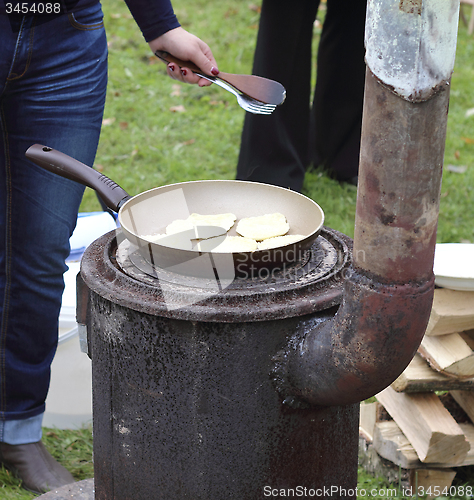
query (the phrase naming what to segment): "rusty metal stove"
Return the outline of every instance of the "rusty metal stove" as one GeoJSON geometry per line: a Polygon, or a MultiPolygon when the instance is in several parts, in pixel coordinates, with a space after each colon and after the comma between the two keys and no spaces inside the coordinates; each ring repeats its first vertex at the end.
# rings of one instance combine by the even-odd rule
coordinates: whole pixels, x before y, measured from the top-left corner
{"type": "Polygon", "coordinates": [[[100,238],[86,251],[80,274],[89,290],[88,326],[93,364],[95,485],[97,500],[190,499],[194,500],[255,499],[296,496],[356,499],[357,472],[358,402],[380,392],[401,374],[414,355],[428,323],[434,286],[433,265],[451,74],[455,55],[459,0],[368,0],[366,39],[367,69],[353,256],[350,266],[350,241],[339,233],[325,228],[307,259],[268,279],[240,281],[210,297],[203,283],[183,283],[169,276],[172,301],[165,301],[161,287],[151,280],[154,271],[120,257],[113,233],[100,238]]]}
{"type": "Polygon", "coordinates": [[[104,236],[87,249],[82,262],[82,277],[91,291],[88,325],[93,365],[95,486],[97,499],[216,499],[235,498],[240,500],[264,498],[267,491],[293,488],[322,489],[330,486],[348,491],[356,486],[358,405],[324,408],[293,405],[277,392],[272,374],[279,354],[297,330],[318,324],[332,318],[341,300],[343,277],[349,266],[351,241],[341,233],[325,228],[302,262],[262,278],[235,280],[230,287],[202,302],[188,301],[190,295],[198,297],[202,292],[196,280],[186,287],[181,276],[170,276],[168,280],[180,289],[176,296],[188,295],[184,307],[169,310],[161,293],[160,282],[137,252],[118,244],[113,232],[104,236]]]}

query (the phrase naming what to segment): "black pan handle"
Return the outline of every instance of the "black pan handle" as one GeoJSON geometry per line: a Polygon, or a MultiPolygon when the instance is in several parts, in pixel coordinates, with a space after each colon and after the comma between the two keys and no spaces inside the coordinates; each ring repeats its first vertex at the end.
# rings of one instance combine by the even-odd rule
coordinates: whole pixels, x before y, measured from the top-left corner
{"type": "Polygon", "coordinates": [[[46,146],[35,144],[28,149],[25,154],[27,158],[37,165],[51,172],[89,187],[95,190],[105,202],[108,208],[118,212],[123,203],[132,197],[126,191],[108,177],[79,161],[65,154],[46,146]]]}

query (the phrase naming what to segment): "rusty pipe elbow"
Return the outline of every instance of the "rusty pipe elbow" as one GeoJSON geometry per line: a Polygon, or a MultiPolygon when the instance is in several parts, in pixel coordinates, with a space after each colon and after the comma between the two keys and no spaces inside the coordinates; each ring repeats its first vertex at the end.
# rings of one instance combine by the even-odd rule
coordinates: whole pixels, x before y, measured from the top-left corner
{"type": "Polygon", "coordinates": [[[354,270],[346,280],[343,303],[334,318],[316,325],[303,323],[284,354],[284,363],[276,363],[277,368],[274,373],[274,379],[285,402],[293,407],[342,405],[356,403],[377,394],[396,379],[412,359],[422,339],[429,318],[434,288],[434,278],[422,284],[390,285],[377,283],[354,270]]]}
{"type": "Polygon", "coordinates": [[[434,289],[433,266],[449,98],[448,86],[427,101],[415,103],[402,99],[383,84],[368,70],[367,74],[362,132],[352,271],[346,280],[342,305],[335,316],[323,323],[313,324],[304,321],[286,349],[275,358],[274,380],[285,402],[293,406],[351,404],[375,395],[395,380],[410,362],[422,340],[429,317],[434,289]]]}

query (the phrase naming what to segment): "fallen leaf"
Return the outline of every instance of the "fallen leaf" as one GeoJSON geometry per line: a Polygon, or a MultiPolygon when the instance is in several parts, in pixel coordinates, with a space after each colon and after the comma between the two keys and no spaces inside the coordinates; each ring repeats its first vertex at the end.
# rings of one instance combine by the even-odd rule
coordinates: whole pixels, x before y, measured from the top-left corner
{"type": "Polygon", "coordinates": [[[465,117],[469,117],[474,115],[474,108],[471,108],[467,110],[465,114],[465,117]]]}
{"type": "Polygon", "coordinates": [[[103,172],[104,168],[103,165],[99,164],[95,164],[94,166],[95,170],[100,171],[98,172],[103,172]]]}
{"type": "Polygon", "coordinates": [[[173,84],[172,87],[173,90],[172,91],[170,95],[173,96],[179,97],[181,94],[181,89],[182,89],[181,85],[177,84],[173,84]]]}
{"type": "Polygon", "coordinates": [[[173,147],[173,151],[176,152],[177,152],[183,148],[185,146],[189,145],[194,144],[196,140],[194,138],[187,141],[178,143],[173,147]]]}
{"type": "Polygon", "coordinates": [[[127,129],[129,125],[128,122],[124,121],[120,121],[122,122],[119,122],[119,126],[121,130],[125,130],[127,129]]]}
{"type": "Polygon", "coordinates": [[[105,126],[111,125],[111,124],[115,122],[116,118],[114,117],[110,117],[112,118],[107,118],[102,121],[102,125],[105,126]]]}
{"type": "Polygon", "coordinates": [[[178,106],[173,106],[168,109],[172,112],[184,112],[186,111],[184,106],[182,105],[176,105],[178,106]]]}
{"type": "Polygon", "coordinates": [[[133,157],[139,152],[137,151],[139,150],[135,149],[131,152],[130,156],[133,157]]]}
{"type": "Polygon", "coordinates": [[[153,56],[149,56],[148,60],[148,64],[151,65],[153,65],[161,62],[157,57],[153,56]]]}
{"type": "Polygon", "coordinates": [[[237,14],[238,13],[238,9],[234,8],[231,8],[227,10],[224,15],[224,19],[225,17],[226,19],[237,14]]]}
{"type": "Polygon", "coordinates": [[[249,10],[251,10],[255,12],[260,13],[261,11],[261,6],[255,4],[251,4],[248,6],[249,10]]]}
{"type": "Polygon", "coordinates": [[[464,173],[467,171],[467,166],[461,165],[462,166],[451,165],[447,165],[446,168],[449,171],[455,173],[463,174],[464,173]]]}
{"type": "Polygon", "coordinates": [[[462,140],[468,144],[474,144],[474,139],[465,137],[461,137],[462,140]]]}
{"type": "Polygon", "coordinates": [[[455,158],[458,159],[460,158],[460,153],[457,149],[454,154],[455,158]]]}

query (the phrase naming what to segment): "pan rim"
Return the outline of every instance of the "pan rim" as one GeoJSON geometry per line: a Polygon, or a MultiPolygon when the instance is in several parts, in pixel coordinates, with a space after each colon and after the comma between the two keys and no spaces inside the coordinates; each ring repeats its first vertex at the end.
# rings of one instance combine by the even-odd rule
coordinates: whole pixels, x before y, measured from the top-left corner
{"type": "MultiPolygon", "coordinates": [[[[297,245],[303,245],[308,239],[318,235],[324,225],[325,217],[325,213],[318,203],[304,194],[283,187],[265,183],[250,181],[226,179],[206,179],[202,180],[196,180],[179,182],[151,188],[129,198],[120,208],[118,215],[118,220],[121,227],[134,237],[144,241],[143,236],[138,234],[130,229],[127,224],[123,225],[122,213],[126,211],[128,206],[139,201],[137,198],[144,197],[152,192],[166,189],[179,188],[184,185],[209,184],[223,183],[248,185],[253,187],[264,186],[265,188],[286,193],[290,192],[293,195],[304,199],[313,205],[319,213],[321,219],[318,226],[310,233],[305,235],[301,240],[281,246],[270,249],[257,250],[250,252],[221,252],[222,255],[231,255],[235,256],[252,254],[256,257],[275,250],[280,250],[297,245]]],[[[195,248],[187,250],[178,249],[176,250],[198,254],[203,252],[195,248]]],[[[146,242],[151,244],[164,247],[170,249],[176,249],[176,247],[172,247],[155,242],[146,242]]]]}

